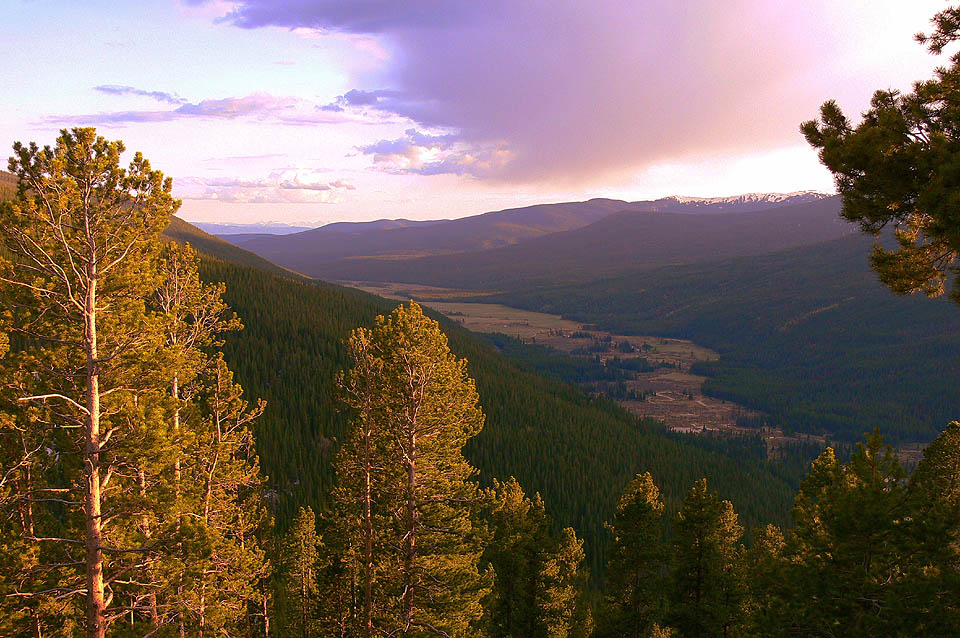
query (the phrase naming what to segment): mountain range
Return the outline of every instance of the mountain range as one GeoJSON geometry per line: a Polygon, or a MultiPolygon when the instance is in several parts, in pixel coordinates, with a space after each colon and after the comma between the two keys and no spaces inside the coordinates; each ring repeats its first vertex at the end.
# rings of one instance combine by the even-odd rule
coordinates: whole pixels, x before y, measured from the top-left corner
{"type": "Polygon", "coordinates": [[[264,258],[307,275],[334,281],[391,281],[480,290],[509,288],[520,278],[526,282],[584,281],[626,269],[692,262],[725,257],[755,254],[832,239],[854,232],[854,228],[838,218],[839,199],[806,193],[793,196],[752,196],[712,199],[667,199],[644,203],[602,200],[511,209],[450,221],[407,223],[394,227],[383,224],[345,224],[279,237],[257,237],[238,244],[264,258]]]}

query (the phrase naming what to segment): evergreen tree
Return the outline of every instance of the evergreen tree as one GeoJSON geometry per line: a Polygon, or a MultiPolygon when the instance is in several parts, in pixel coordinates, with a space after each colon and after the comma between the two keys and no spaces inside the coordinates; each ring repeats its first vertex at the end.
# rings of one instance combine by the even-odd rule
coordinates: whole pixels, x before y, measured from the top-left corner
{"type": "Polygon", "coordinates": [[[13,465],[25,482],[27,468],[39,463],[59,476],[31,474],[17,500],[30,499],[57,510],[57,516],[41,521],[35,516],[20,533],[24,541],[37,545],[36,562],[16,585],[16,598],[45,597],[50,604],[84,598],[86,635],[102,638],[111,623],[136,610],[143,588],[127,574],[138,571],[160,551],[159,541],[138,528],[151,505],[136,482],[137,468],[159,464],[168,450],[164,441],[152,436],[159,415],[152,400],[155,372],[148,366],[160,346],[157,323],[144,309],[158,282],[158,236],[179,204],[170,196],[171,184],[138,153],[125,171],[118,166],[123,145],[97,136],[92,128],[61,132],[55,148],[16,144],[9,168],[18,176],[17,200],[0,206],[0,233],[6,255],[0,274],[5,305],[12,316],[11,328],[24,339],[5,375],[11,412],[29,440],[29,447],[13,465]],[[42,449],[54,451],[57,462],[36,460],[42,449]]]}
{"type": "Polygon", "coordinates": [[[782,575],[789,586],[781,595],[792,616],[795,629],[816,634],[842,633],[849,636],[897,635],[902,631],[912,632],[895,611],[912,549],[909,502],[903,469],[880,435],[875,433],[859,446],[847,464],[841,464],[829,447],[815,462],[797,497],[794,513],[795,526],[789,535],[785,551],[786,560],[782,575]]]}
{"type": "Polygon", "coordinates": [[[171,184],[138,153],[125,171],[118,166],[123,144],[97,137],[93,129],[63,130],[54,148],[16,145],[11,167],[20,182],[15,202],[1,204],[0,297],[16,344],[4,365],[0,395],[5,413],[0,415],[0,505],[6,520],[17,522],[0,530],[0,542],[18,552],[5,568],[0,608],[11,633],[74,635],[160,635],[249,631],[257,594],[251,588],[266,570],[257,536],[265,530],[258,465],[247,425],[262,409],[247,410],[223,360],[202,351],[217,345],[214,334],[235,326],[220,298],[224,287],[200,285],[195,253],[164,245],[159,236],[179,204],[170,196],[171,184]],[[185,401],[170,384],[190,381],[190,397],[185,401]],[[168,294],[173,287],[188,291],[180,296],[168,294]]]}
{"type": "Polygon", "coordinates": [[[543,636],[545,628],[537,597],[540,588],[541,574],[550,549],[557,542],[550,538],[550,520],[545,511],[543,502],[538,494],[529,499],[514,477],[504,482],[494,479],[492,488],[486,491],[485,498],[490,531],[490,536],[481,562],[492,567],[495,576],[491,594],[483,601],[488,633],[495,638],[543,636]]]}
{"type": "Polygon", "coordinates": [[[730,636],[743,621],[744,607],[743,576],[741,571],[742,547],[739,543],[742,531],[730,501],[721,501],[715,492],[709,491],[706,479],[698,480],[683,501],[674,525],[675,532],[672,595],[670,607],[671,626],[677,628],[684,637],[730,636]]]}
{"type": "Polygon", "coordinates": [[[909,538],[912,552],[908,573],[895,601],[898,605],[894,613],[927,635],[946,635],[960,627],[960,423],[954,421],[926,448],[922,459],[910,478],[909,486],[911,509],[909,538]]]}
{"type": "Polygon", "coordinates": [[[783,591],[795,585],[786,580],[784,554],[786,541],[783,532],[773,524],[755,531],[753,545],[746,553],[747,584],[749,595],[748,635],[776,637],[786,635],[794,620],[783,603],[783,591]]]}
{"type": "Polygon", "coordinates": [[[284,577],[286,585],[286,601],[293,609],[294,622],[290,623],[288,635],[309,638],[317,635],[318,572],[323,545],[316,529],[316,518],[311,508],[302,508],[283,542],[284,554],[284,577]]]}
{"type": "MultiPolygon", "coordinates": [[[[184,499],[183,466],[189,447],[196,445],[202,411],[195,408],[185,410],[193,422],[183,423],[185,408],[197,395],[201,384],[197,377],[210,363],[210,350],[223,344],[217,339],[221,333],[243,328],[235,314],[230,314],[222,298],[225,288],[223,284],[203,284],[199,277],[199,255],[189,246],[168,242],[160,252],[160,268],[163,278],[151,301],[161,321],[165,377],[160,380],[168,385],[170,402],[168,435],[173,443],[172,469],[169,458],[165,460],[169,475],[158,475],[159,482],[149,486],[151,493],[166,485],[157,509],[166,509],[166,515],[156,524],[172,526],[178,539],[177,547],[181,568],[169,572],[163,580],[169,589],[152,592],[149,602],[151,618],[155,626],[170,621],[173,613],[181,636],[186,632],[186,610],[183,605],[185,569],[181,566],[197,563],[192,558],[183,556],[185,547],[181,537],[183,517],[198,506],[196,499],[191,503],[184,499]]],[[[142,491],[148,491],[145,479],[142,491]]],[[[149,532],[149,524],[145,521],[144,526],[149,532]]]]}
{"type": "MultiPolygon", "coordinates": [[[[956,212],[960,182],[955,168],[960,150],[958,102],[960,98],[960,55],[953,55],[948,66],[940,66],[931,80],[916,82],[912,93],[904,94],[896,90],[877,90],[857,127],[852,124],[833,99],[823,104],[819,119],[806,122],[800,128],[810,144],[820,150],[820,161],[834,174],[837,190],[843,197],[843,217],[860,224],[862,229],[877,236],[887,227],[893,227],[896,247],[893,251],[877,241],[871,259],[884,284],[900,294],[922,291],[931,297],[941,295],[960,251],[960,243],[956,231],[956,212]]],[[[935,31],[928,36],[917,35],[933,54],[940,54],[946,46],[960,38],[960,8],[950,7],[934,16],[935,31]]],[[[960,287],[954,285],[952,299],[960,304],[960,287]]]]}
{"type": "Polygon", "coordinates": [[[249,608],[258,606],[261,594],[256,585],[268,567],[256,533],[264,523],[261,479],[250,424],[262,414],[265,405],[261,400],[251,409],[242,397],[242,388],[233,382],[233,375],[219,354],[203,372],[197,406],[201,412],[196,435],[186,456],[194,461],[184,471],[184,487],[190,486],[191,494],[184,495],[188,502],[194,502],[191,516],[185,517],[183,534],[188,538],[185,552],[187,583],[184,604],[187,611],[187,634],[199,636],[238,631],[246,625],[249,608]]]}
{"type": "Polygon", "coordinates": [[[368,330],[354,330],[348,342],[349,353],[354,366],[339,375],[338,382],[342,402],[350,408],[353,426],[343,447],[338,455],[336,469],[338,485],[333,494],[335,531],[333,537],[338,540],[338,561],[330,575],[330,597],[335,600],[359,598],[359,605],[332,605],[327,615],[343,632],[350,628],[366,638],[373,636],[375,623],[385,622],[387,593],[383,589],[384,585],[396,579],[396,570],[386,529],[391,525],[390,512],[385,505],[389,500],[397,498],[397,490],[402,481],[400,466],[392,456],[389,424],[383,420],[385,413],[376,406],[380,389],[375,386],[383,370],[384,360],[378,356],[368,330]],[[359,575],[361,592],[349,592],[359,575]]]}
{"type": "Polygon", "coordinates": [[[584,566],[585,554],[583,550],[583,541],[577,538],[573,528],[565,528],[561,533],[561,538],[555,553],[548,557],[541,570],[538,597],[538,607],[546,630],[544,635],[548,638],[584,638],[591,635],[593,631],[592,611],[582,598],[589,575],[584,566]]]}
{"type": "MultiPolygon", "coordinates": [[[[378,317],[374,330],[356,329],[351,343],[366,343],[362,352],[354,347],[354,366],[344,377],[357,428],[369,427],[371,434],[354,435],[353,439],[379,457],[356,472],[344,472],[344,477],[360,476],[361,485],[340,485],[350,493],[367,494],[366,476],[378,497],[367,502],[378,511],[367,516],[365,503],[359,516],[360,525],[347,525],[360,535],[348,533],[340,558],[369,556],[370,534],[365,522],[374,518],[388,522],[383,531],[383,554],[359,564],[384,565],[375,582],[366,569],[357,570],[375,585],[368,608],[378,610],[373,619],[377,631],[414,636],[442,634],[465,636],[476,634],[482,615],[480,601],[487,592],[490,578],[477,572],[483,538],[472,514],[479,497],[476,484],[470,480],[475,471],[462,456],[463,445],[482,428],[483,420],[474,383],[466,373],[466,362],[451,355],[446,340],[437,323],[425,317],[419,306],[411,302],[409,307],[400,306],[388,317],[378,317]]],[[[353,558],[354,569],[360,566],[353,558]]]]}
{"type": "Polygon", "coordinates": [[[661,602],[667,565],[664,549],[662,517],[664,508],[658,489],[649,473],[636,476],[627,488],[618,504],[613,523],[606,526],[613,537],[606,577],[606,592],[603,614],[598,622],[598,636],[641,638],[646,635],[655,621],[659,620],[662,612],[661,602]]]}

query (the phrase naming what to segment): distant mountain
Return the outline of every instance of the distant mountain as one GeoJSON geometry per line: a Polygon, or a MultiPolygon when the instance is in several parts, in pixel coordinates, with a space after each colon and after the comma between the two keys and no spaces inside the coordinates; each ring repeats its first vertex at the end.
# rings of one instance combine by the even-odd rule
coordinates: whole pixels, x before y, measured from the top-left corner
{"type": "Polygon", "coordinates": [[[574,230],[549,234],[512,245],[487,250],[400,260],[372,257],[356,257],[327,262],[300,262],[293,265],[278,255],[276,261],[312,276],[335,281],[388,281],[480,290],[508,290],[534,284],[554,284],[586,281],[642,268],[701,262],[720,258],[763,254],[787,248],[817,243],[856,232],[856,227],[839,218],[840,199],[833,197],[804,204],[790,205],[754,212],[711,214],[624,211],[609,215],[594,223],[574,230]]]}
{"type": "MultiPolygon", "coordinates": [[[[313,276],[342,280],[370,278],[381,281],[395,267],[405,270],[408,266],[397,262],[461,253],[475,253],[520,244],[557,233],[578,230],[618,213],[725,213],[754,212],[830,200],[828,196],[819,193],[803,192],[786,194],[754,194],[725,198],[698,198],[675,197],[652,201],[629,202],[609,199],[594,199],[582,202],[539,205],[493,212],[459,219],[422,222],[403,220],[380,220],[373,222],[331,224],[320,228],[285,236],[250,235],[227,237],[232,241],[274,262],[313,276]]],[[[439,260],[446,266],[450,260],[439,260]]]]}
{"type": "Polygon", "coordinates": [[[459,219],[418,222],[403,220],[381,220],[374,222],[332,224],[308,231],[286,236],[250,238],[241,242],[243,246],[274,262],[301,272],[322,272],[320,265],[343,259],[359,257],[373,257],[403,259],[496,248],[551,233],[583,227],[617,211],[644,209],[649,203],[633,204],[617,200],[596,199],[583,202],[539,205],[493,212],[459,219]]]}
{"type": "Polygon", "coordinates": [[[801,191],[790,193],[752,193],[729,197],[719,197],[703,198],[679,196],[675,196],[659,199],[652,202],[656,210],[672,212],[713,213],[745,212],[765,210],[780,206],[784,206],[811,203],[830,198],[831,195],[814,191],[801,191]]]}
{"type": "Polygon", "coordinates": [[[275,273],[287,274],[288,271],[254,254],[220,238],[214,236],[174,215],[163,233],[164,238],[183,244],[188,243],[199,252],[223,260],[275,273]]]}
{"type": "Polygon", "coordinates": [[[314,227],[284,224],[279,222],[267,222],[247,224],[226,224],[207,222],[193,222],[193,225],[211,234],[218,236],[243,235],[283,235],[296,233],[311,229],[314,227]]]}

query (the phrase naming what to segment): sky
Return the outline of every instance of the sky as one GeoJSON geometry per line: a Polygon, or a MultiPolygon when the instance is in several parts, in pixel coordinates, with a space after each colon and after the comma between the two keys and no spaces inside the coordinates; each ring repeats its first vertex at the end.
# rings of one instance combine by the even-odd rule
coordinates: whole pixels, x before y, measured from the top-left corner
{"type": "Polygon", "coordinates": [[[144,155],[173,180],[185,220],[229,223],[276,222],[304,225],[389,218],[452,218],[522,205],[603,197],[637,200],[673,195],[724,196],[750,192],[833,191],[832,179],[798,133],[799,122],[815,117],[822,102],[835,98],[850,116],[863,112],[876,88],[907,90],[945,60],[928,54],[911,36],[929,29],[929,18],[948,5],[942,0],[684,0],[238,0],[144,0],[124,3],[93,0],[6,0],[0,4],[0,38],[6,43],[0,97],[0,143],[19,141],[52,145],[59,129],[86,125],[144,155]]]}

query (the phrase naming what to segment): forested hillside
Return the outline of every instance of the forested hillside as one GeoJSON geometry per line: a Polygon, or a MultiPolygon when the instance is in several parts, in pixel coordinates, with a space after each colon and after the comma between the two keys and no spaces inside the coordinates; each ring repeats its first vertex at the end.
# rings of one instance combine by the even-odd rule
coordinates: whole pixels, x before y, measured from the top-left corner
{"type": "Polygon", "coordinates": [[[16,187],[16,177],[6,171],[0,171],[0,199],[12,197],[16,187]]]}
{"type": "MultiPolygon", "coordinates": [[[[748,465],[701,445],[694,439],[678,439],[654,422],[640,422],[610,402],[591,400],[570,385],[542,377],[517,365],[483,340],[436,313],[455,353],[468,360],[470,375],[476,379],[488,425],[468,446],[467,454],[480,470],[483,483],[515,476],[528,493],[540,492],[559,526],[573,525],[585,539],[594,569],[602,565],[603,522],[608,517],[623,486],[639,471],[654,471],[661,479],[666,500],[673,504],[695,479],[705,474],[726,498],[733,500],[751,525],[786,519],[794,486],[762,467],[762,455],[749,455],[748,465]]],[[[390,311],[397,302],[298,276],[249,266],[261,259],[175,218],[166,234],[206,252],[200,272],[205,281],[226,283],[225,299],[246,325],[245,330],[227,336],[223,352],[249,395],[267,399],[268,408],[255,427],[262,465],[275,491],[275,506],[282,527],[302,504],[323,510],[333,483],[332,462],[347,423],[334,394],[336,372],[346,365],[345,339],[354,327],[370,325],[376,316],[390,311]]]]}
{"type": "MultiPolygon", "coordinates": [[[[726,498],[732,499],[750,524],[785,520],[794,488],[761,468],[757,458],[746,464],[666,435],[656,423],[640,423],[611,403],[592,401],[573,388],[522,369],[451,322],[439,318],[455,353],[468,359],[470,375],[475,377],[488,424],[467,449],[467,456],[479,467],[483,483],[515,476],[528,493],[539,491],[559,525],[573,525],[586,540],[595,570],[601,564],[602,524],[611,514],[618,494],[636,472],[649,470],[661,478],[667,501],[674,503],[697,477],[706,474],[726,498]]],[[[333,481],[331,462],[347,426],[334,398],[334,374],[347,363],[343,340],[355,326],[370,325],[376,315],[389,311],[396,303],[337,286],[297,280],[208,257],[201,268],[204,280],[226,282],[225,300],[243,318],[246,330],[228,336],[223,352],[250,396],[266,398],[269,407],[255,427],[261,462],[276,492],[275,503],[282,527],[302,504],[322,509],[333,481]]]]}
{"type": "Polygon", "coordinates": [[[580,285],[502,295],[493,299],[524,308],[560,314],[620,332],[669,335],[690,339],[721,352],[721,361],[698,365],[698,371],[712,377],[704,386],[709,393],[768,412],[779,426],[800,431],[828,431],[848,440],[857,440],[877,426],[894,440],[930,440],[960,408],[952,379],[960,369],[960,318],[948,301],[896,296],[879,283],[868,262],[870,239],[857,235],[813,246],[759,256],[659,269],[580,285]]]}

